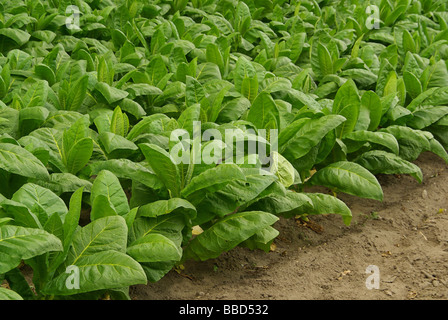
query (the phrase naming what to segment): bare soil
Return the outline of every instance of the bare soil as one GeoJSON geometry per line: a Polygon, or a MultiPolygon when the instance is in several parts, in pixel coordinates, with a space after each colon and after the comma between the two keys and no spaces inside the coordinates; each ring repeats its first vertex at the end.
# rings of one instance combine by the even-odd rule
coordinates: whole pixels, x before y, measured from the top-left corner
{"type": "MultiPolygon", "coordinates": [[[[275,241],[275,250],[268,253],[238,247],[215,259],[203,262],[188,261],[183,272],[172,271],[156,284],[135,286],[131,288],[131,298],[138,300],[193,300],[198,299],[217,300],[226,299],[245,300],[290,299],[297,300],[366,299],[371,300],[448,299],[448,201],[448,166],[441,158],[429,153],[423,153],[415,163],[422,168],[424,179],[422,185],[409,176],[385,175],[377,176],[384,190],[384,202],[357,198],[343,194],[337,195],[353,210],[352,226],[346,227],[338,215],[313,216],[307,225],[293,219],[282,219],[274,225],[281,233],[275,241]],[[378,267],[380,276],[379,289],[367,289],[366,281],[370,274],[365,271],[371,264],[378,267]]],[[[329,192],[325,188],[320,192],[329,192]]]]}

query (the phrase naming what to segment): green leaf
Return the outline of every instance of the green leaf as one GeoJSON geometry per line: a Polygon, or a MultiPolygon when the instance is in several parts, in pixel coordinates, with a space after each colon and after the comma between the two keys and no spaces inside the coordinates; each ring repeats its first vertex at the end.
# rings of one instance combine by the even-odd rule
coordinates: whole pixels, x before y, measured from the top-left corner
{"type": "MultiPolygon", "coordinates": [[[[100,196],[103,196],[111,205],[111,207],[118,215],[123,216],[129,212],[130,208],[128,202],[127,196],[123,190],[119,180],[111,171],[104,170],[99,173],[94,182],[92,187],[91,194],[91,202],[95,207],[95,199],[100,196]]],[[[104,202],[99,203],[104,205],[104,202]]]]}
{"type": "Polygon", "coordinates": [[[100,194],[95,197],[93,201],[91,201],[91,206],[92,206],[90,214],[90,220],[92,221],[105,217],[118,215],[108,197],[100,194]]]}
{"type": "Polygon", "coordinates": [[[132,151],[138,150],[138,148],[135,144],[124,137],[120,135],[114,133],[108,132],[102,132],[98,137],[107,154],[110,155],[114,152],[121,150],[125,150],[125,156],[129,156],[132,151]]]}
{"type": "Polygon", "coordinates": [[[329,115],[316,119],[309,119],[305,120],[301,119],[295,121],[279,135],[279,151],[284,157],[290,161],[300,158],[305,155],[323,139],[329,132],[333,130],[345,121],[345,118],[339,115],[329,115]],[[287,129],[291,127],[291,131],[287,129]]]}
{"type": "Polygon", "coordinates": [[[319,64],[320,70],[319,70],[322,77],[326,75],[333,74],[334,72],[333,68],[333,64],[330,53],[327,48],[327,47],[322,44],[319,42],[317,49],[318,53],[319,64]]]}
{"type": "Polygon", "coordinates": [[[297,209],[303,207],[312,208],[313,204],[310,198],[303,193],[299,193],[289,190],[287,190],[285,195],[275,193],[259,200],[253,204],[249,207],[251,210],[256,209],[260,210],[262,209],[273,214],[283,216],[287,218],[295,216],[297,213],[297,209]]]}
{"type": "Polygon", "coordinates": [[[92,155],[93,151],[93,140],[90,138],[83,138],[75,143],[73,147],[70,150],[66,162],[66,168],[69,173],[75,174],[83,168],[89,161],[92,155]]]}
{"type": "Polygon", "coordinates": [[[408,126],[417,129],[421,130],[433,124],[448,114],[448,107],[442,106],[437,106],[435,107],[427,107],[419,109],[413,112],[413,117],[407,123],[408,126]]]}
{"type": "Polygon", "coordinates": [[[172,241],[168,238],[160,234],[152,233],[138,239],[129,245],[127,252],[133,258],[140,262],[155,262],[178,261],[182,258],[182,250],[172,241]]]}
{"type": "Polygon", "coordinates": [[[11,290],[1,287],[0,288],[0,300],[23,300],[23,298],[17,293],[11,290]]]}
{"type": "Polygon", "coordinates": [[[23,108],[37,107],[44,107],[45,104],[47,100],[48,92],[48,85],[46,81],[37,81],[34,85],[33,84],[22,98],[21,96],[22,100],[23,108]]]}
{"type": "Polygon", "coordinates": [[[235,88],[238,92],[242,92],[242,87],[243,79],[246,78],[251,78],[255,77],[256,73],[255,69],[251,62],[246,59],[247,58],[241,57],[240,57],[237,62],[234,72],[234,82],[235,88]]]}
{"type": "Polygon", "coordinates": [[[397,140],[400,146],[400,151],[399,156],[404,159],[408,161],[415,161],[422,151],[430,149],[430,144],[425,132],[407,127],[395,125],[393,125],[386,128],[383,128],[379,131],[389,133],[393,135],[397,140]]]}
{"type": "Polygon", "coordinates": [[[0,227],[0,274],[3,274],[18,266],[20,262],[51,251],[62,251],[62,246],[61,241],[56,237],[43,230],[37,229],[26,228],[18,226],[4,225],[0,227]]]}
{"type": "Polygon", "coordinates": [[[309,181],[313,185],[322,185],[342,192],[361,197],[382,201],[383,197],[382,189],[379,183],[373,174],[358,164],[352,162],[340,161],[329,165],[324,168],[319,170],[313,175],[309,181]]]}
{"type": "Polygon", "coordinates": [[[74,175],[69,173],[52,173],[48,181],[37,180],[33,180],[33,183],[38,184],[50,190],[59,195],[63,193],[71,193],[75,192],[79,188],[84,187],[87,192],[89,192],[91,188],[92,184],[87,180],[81,179],[74,175]]]}
{"type": "Polygon", "coordinates": [[[193,132],[194,122],[200,120],[201,112],[201,108],[199,104],[194,104],[184,110],[177,120],[179,129],[183,129],[187,130],[191,137],[193,136],[193,132]]]}
{"type": "Polygon", "coordinates": [[[66,103],[66,110],[78,111],[82,105],[83,102],[86,96],[88,83],[90,78],[86,75],[82,77],[73,84],[69,91],[66,103]]]}
{"type": "Polygon", "coordinates": [[[391,150],[393,153],[398,154],[399,152],[399,146],[398,142],[393,135],[388,133],[382,132],[360,131],[355,131],[345,136],[345,139],[361,142],[370,142],[384,146],[391,150]]]}
{"type": "Polygon", "coordinates": [[[111,172],[119,178],[128,179],[139,182],[153,189],[160,189],[163,185],[162,183],[153,171],[150,170],[146,167],[139,163],[126,159],[115,159],[111,160],[94,162],[88,166],[88,176],[98,175],[100,171],[107,170],[111,172]]]}
{"type": "Polygon", "coordinates": [[[67,288],[67,283],[70,283],[72,273],[69,268],[67,272],[62,273],[49,282],[42,290],[46,295],[71,295],[101,290],[123,287],[140,284],[146,284],[147,280],[145,273],[139,263],[124,253],[111,250],[106,250],[88,255],[84,255],[74,262],[73,266],[77,267],[79,278],[79,289],[75,288],[71,289],[67,288]]]}
{"type": "Polygon", "coordinates": [[[279,178],[279,182],[286,188],[287,188],[294,184],[295,180],[295,172],[294,168],[290,162],[280,154],[274,151],[273,155],[274,159],[274,163],[271,169],[271,173],[273,173],[279,178]]]}
{"type": "Polygon", "coordinates": [[[360,109],[360,105],[358,104],[350,104],[339,110],[338,114],[342,116],[346,119],[336,130],[336,136],[340,138],[343,138],[349,134],[354,130],[358,120],[360,109]]]}
{"type": "Polygon", "coordinates": [[[24,31],[19,29],[7,28],[4,28],[0,29],[0,35],[2,35],[13,40],[13,41],[17,43],[17,45],[21,46],[28,42],[29,38],[30,38],[30,34],[24,31]]]}
{"type": "Polygon", "coordinates": [[[102,82],[98,82],[95,86],[95,90],[96,90],[101,93],[102,96],[104,97],[108,104],[112,104],[121,100],[127,97],[129,94],[128,92],[112,87],[106,83],[102,82]]]}
{"type": "Polygon", "coordinates": [[[73,238],[72,245],[67,258],[66,265],[77,265],[78,260],[84,257],[89,256],[105,251],[113,250],[116,253],[120,252],[125,254],[127,241],[127,228],[125,220],[123,217],[116,215],[114,216],[108,216],[95,220],[75,233],[73,238]]]}
{"type": "Polygon", "coordinates": [[[256,77],[251,78],[247,77],[243,79],[242,86],[242,90],[241,92],[243,96],[247,98],[252,103],[257,96],[258,94],[258,89],[259,85],[257,75],[254,76],[256,77]]]}
{"type": "Polygon", "coordinates": [[[382,115],[382,107],[381,100],[375,92],[371,91],[367,91],[362,95],[359,114],[358,121],[356,125],[355,130],[363,130],[376,131],[381,121],[382,115]]]}
{"type": "Polygon", "coordinates": [[[359,106],[360,102],[359,93],[355,83],[350,79],[343,84],[338,91],[335,97],[332,110],[333,114],[337,114],[346,107],[351,105],[354,106],[359,106]]]}
{"type": "Polygon", "coordinates": [[[161,56],[159,55],[158,55],[151,59],[151,60],[146,69],[146,73],[148,74],[150,81],[151,84],[157,86],[158,83],[164,78],[167,73],[166,67],[164,62],[161,56]]]}
{"type": "Polygon", "coordinates": [[[25,205],[15,201],[6,199],[2,201],[1,206],[6,216],[11,218],[14,220],[15,224],[20,226],[27,227],[42,229],[42,224],[39,219],[37,215],[35,214],[27,207],[25,205]]]}
{"type": "Polygon", "coordinates": [[[271,249],[271,245],[275,238],[279,235],[279,231],[270,226],[266,227],[268,228],[263,229],[251,237],[247,240],[241,243],[240,246],[246,247],[252,250],[259,249],[264,250],[262,251],[269,252],[271,249]]]}
{"type": "Polygon", "coordinates": [[[416,53],[416,44],[413,38],[409,32],[408,30],[404,29],[403,32],[403,50],[406,54],[406,52],[416,53]]]}
{"type": "Polygon", "coordinates": [[[149,144],[140,144],[139,146],[149,164],[155,173],[164,184],[171,194],[171,197],[177,197],[180,195],[181,179],[179,170],[177,166],[171,158],[170,154],[158,146],[149,144]]]}
{"type": "Polygon", "coordinates": [[[191,106],[195,104],[199,104],[204,97],[205,97],[205,93],[204,89],[200,83],[197,80],[190,76],[187,76],[186,79],[186,93],[185,91],[186,103],[187,107],[191,106]]]}
{"type": "Polygon", "coordinates": [[[259,129],[279,129],[280,121],[279,116],[279,112],[276,104],[274,100],[270,94],[266,92],[261,92],[253,102],[250,108],[248,113],[247,120],[251,122],[259,129]]]}
{"type": "Polygon", "coordinates": [[[176,211],[187,212],[190,218],[194,218],[196,215],[196,209],[191,203],[186,200],[178,198],[174,198],[167,200],[161,200],[150,203],[146,205],[141,206],[138,210],[138,215],[140,216],[152,218],[159,216],[165,215],[176,211]]]}
{"type": "Polygon", "coordinates": [[[207,170],[192,178],[189,184],[181,191],[181,195],[187,198],[191,197],[194,198],[194,193],[204,189],[210,192],[214,192],[225,186],[229,182],[237,180],[241,180],[245,181],[246,178],[240,167],[234,164],[230,163],[228,164],[221,164],[213,168],[207,170]]]}
{"type": "Polygon", "coordinates": [[[0,143],[0,168],[8,172],[31,178],[35,178],[44,180],[48,180],[49,176],[47,169],[43,165],[39,159],[25,149],[20,147],[16,145],[10,144],[0,143]]]}
{"type": "Polygon", "coordinates": [[[248,212],[243,212],[230,215],[218,221],[209,228],[192,240],[185,251],[186,258],[192,258],[196,260],[204,260],[216,258],[223,252],[228,251],[232,249],[242,242],[250,238],[250,237],[276,222],[278,218],[271,214],[266,212],[256,211],[250,211],[248,212]]]}
{"type": "Polygon", "coordinates": [[[68,210],[63,200],[51,191],[47,189],[37,185],[31,183],[27,183],[21,187],[18,191],[14,193],[12,200],[19,202],[29,208],[31,212],[37,215],[42,224],[45,224],[47,219],[52,215],[57,214],[63,221],[68,210]]]}
{"type": "Polygon", "coordinates": [[[351,210],[347,206],[344,202],[335,197],[331,195],[318,193],[303,193],[312,201],[312,206],[305,206],[297,208],[297,214],[319,215],[322,214],[337,214],[341,216],[345,225],[349,226],[351,224],[352,216],[351,210]]]}
{"type": "Polygon", "coordinates": [[[58,254],[51,263],[50,268],[50,273],[54,271],[63,263],[67,256],[70,248],[72,244],[72,241],[80,219],[82,204],[82,197],[84,189],[85,188],[81,187],[74,192],[70,199],[69,209],[62,227],[63,229],[63,251],[58,254]]]}
{"type": "Polygon", "coordinates": [[[378,150],[373,150],[375,151],[370,151],[363,154],[354,161],[361,165],[368,170],[374,174],[409,174],[415,178],[420,184],[423,180],[423,176],[420,168],[416,165],[401,158],[395,154],[392,154],[384,151],[378,150]]]}
{"type": "Polygon", "coordinates": [[[221,53],[217,45],[213,43],[211,43],[207,45],[206,52],[206,57],[208,62],[215,63],[219,68],[222,75],[224,72],[224,61],[221,53]]]}

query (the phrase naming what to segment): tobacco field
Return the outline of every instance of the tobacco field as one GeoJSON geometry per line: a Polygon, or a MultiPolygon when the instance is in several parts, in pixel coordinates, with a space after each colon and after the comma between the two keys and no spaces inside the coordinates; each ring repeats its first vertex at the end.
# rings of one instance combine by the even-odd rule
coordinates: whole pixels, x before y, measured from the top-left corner
{"type": "Polygon", "coordinates": [[[157,282],[172,270],[181,270],[185,261],[214,259],[238,246],[268,252],[279,233],[275,225],[279,218],[309,220],[315,215],[337,215],[347,227],[352,223],[352,210],[338,197],[343,194],[381,202],[385,195],[376,175],[408,175],[421,184],[424,176],[415,161],[427,151],[448,162],[448,3],[443,0],[220,0],[1,0],[0,5],[0,285],[0,300],[89,299],[130,299],[129,287],[157,282]],[[310,186],[325,187],[329,192],[306,192],[310,186]]]}

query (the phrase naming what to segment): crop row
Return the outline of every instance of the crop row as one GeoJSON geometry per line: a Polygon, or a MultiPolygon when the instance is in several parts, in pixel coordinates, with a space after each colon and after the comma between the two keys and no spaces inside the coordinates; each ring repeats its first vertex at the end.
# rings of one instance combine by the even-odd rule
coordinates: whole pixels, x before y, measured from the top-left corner
{"type": "Polygon", "coordinates": [[[353,215],[345,203],[337,198],[338,192],[381,201],[384,195],[376,174],[407,174],[422,182],[422,170],[412,162],[423,152],[431,151],[448,162],[448,13],[445,1],[429,0],[371,1],[295,0],[171,0],[8,0],[0,2],[0,284],[0,299],[129,299],[129,286],[155,282],[187,260],[210,260],[237,246],[268,251],[279,232],[274,227],[279,217],[291,218],[322,214],[337,214],[349,226],[353,215]],[[307,186],[326,186],[332,193],[305,192],[307,186]],[[32,269],[32,280],[27,278],[25,264],[32,269]]]}

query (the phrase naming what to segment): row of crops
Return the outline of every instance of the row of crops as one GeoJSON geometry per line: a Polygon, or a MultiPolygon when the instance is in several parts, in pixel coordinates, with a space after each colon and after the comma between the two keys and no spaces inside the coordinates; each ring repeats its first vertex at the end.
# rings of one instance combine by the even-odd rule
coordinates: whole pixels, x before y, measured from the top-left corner
{"type": "Polygon", "coordinates": [[[153,0],[5,0],[0,2],[0,285],[0,299],[129,299],[129,286],[157,281],[186,261],[213,259],[237,246],[267,251],[279,232],[274,227],[279,217],[291,218],[322,214],[337,214],[349,226],[353,215],[345,203],[337,198],[338,192],[381,201],[384,195],[375,174],[407,174],[422,182],[422,171],[412,162],[428,150],[448,161],[448,13],[445,0],[385,0],[381,1],[333,0],[153,0]],[[331,193],[305,192],[308,186],[325,186],[331,193]]]}

